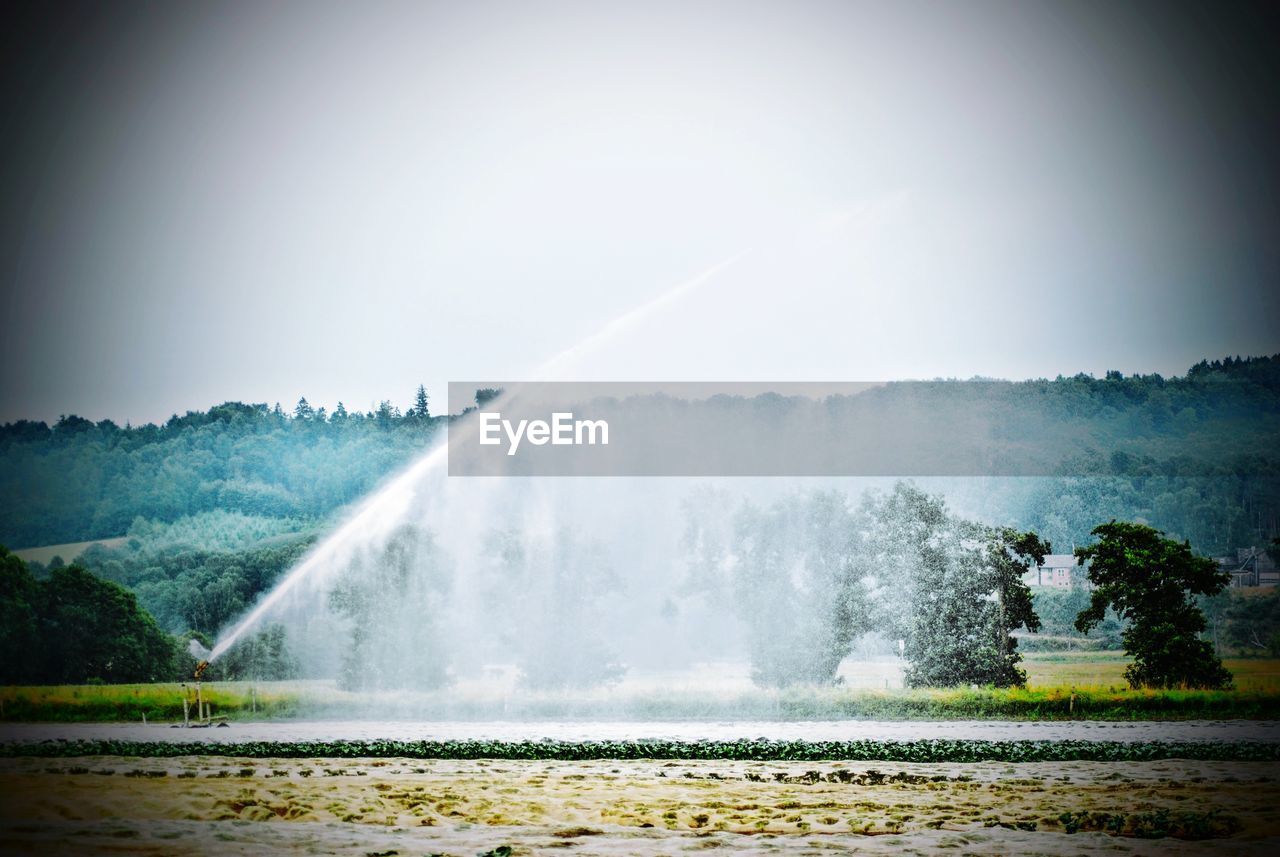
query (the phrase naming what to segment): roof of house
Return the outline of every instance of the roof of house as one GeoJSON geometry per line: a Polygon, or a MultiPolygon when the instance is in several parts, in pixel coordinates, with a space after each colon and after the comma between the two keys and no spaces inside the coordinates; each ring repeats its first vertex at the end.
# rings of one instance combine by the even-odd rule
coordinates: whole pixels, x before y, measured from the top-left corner
{"type": "Polygon", "coordinates": [[[1044,561],[1040,567],[1045,568],[1053,568],[1074,567],[1078,565],[1078,559],[1072,554],[1050,554],[1045,556],[1044,561]]]}

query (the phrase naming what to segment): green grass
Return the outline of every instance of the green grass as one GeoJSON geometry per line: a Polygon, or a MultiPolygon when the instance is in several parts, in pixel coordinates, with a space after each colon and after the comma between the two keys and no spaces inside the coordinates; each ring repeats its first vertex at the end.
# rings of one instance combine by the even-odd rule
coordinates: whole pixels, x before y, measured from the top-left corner
{"type": "MultiPolygon", "coordinates": [[[[36,686],[36,687],[0,687],[0,720],[15,722],[140,722],[145,716],[149,722],[181,721],[183,716],[183,687],[177,683],[152,684],[36,686]]],[[[305,695],[301,682],[261,683],[255,687],[245,682],[204,683],[201,694],[214,716],[271,718],[295,716],[305,695]]],[[[194,700],[194,692],[189,685],[186,692],[187,699],[194,700]]]]}
{"type": "MultiPolygon", "coordinates": [[[[1121,688],[1127,685],[1122,673],[1131,660],[1123,652],[1061,652],[1057,653],[1032,653],[1025,656],[1022,666],[1027,672],[1029,687],[1121,688]]],[[[1243,659],[1225,659],[1224,664],[1234,675],[1236,689],[1246,691],[1263,691],[1280,695],[1280,659],[1268,658],[1247,658],[1243,659]]]]}
{"type": "MultiPolygon", "coordinates": [[[[1280,719],[1280,659],[1226,660],[1236,679],[1236,687],[1226,691],[1129,690],[1121,674],[1129,660],[1120,653],[1074,652],[1030,655],[1025,661],[1029,686],[1021,689],[968,688],[887,690],[841,687],[756,688],[726,693],[679,690],[642,692],[605,689],[553,692],[491,693],[453,689],[398,693],[362,694],[343,692],[324,682],[208,682],[202,691],[214,714],[240,720],[294,717],[362,717],[478,720],[483,719],[729,719],[748,720],[896,719],[1129,720],[1174,719],[1280,719]]],[[[0,687],[0,720],[55,722],[141,722],[181,721],[183,689],[177,684],[0,687]]]]}
{"type": "Polygon", "coordinates": [[[650,759],[697,760],[943,762],[1149,761],[1174,758],[1209,761],[1280,761],[1280,742],[1185,742],[921,740],[899,741],[812,741],[794,740],[676,741],[656,739],[629,741],[393,741],[389,740],[221,743],[187,742],[80,741],[0,744],[0,757],[32,756],[61,758],[106,755],[140,758],[211,756],[246,758],[405,758],[434,759],[564,760],[568,761],[650,759]]]}
{"type": "MultiPolygon", "coordinates": [[[[248,685],[212,683],[205,685],[205,699],[211,703],[213,714],[236,719],[265,719],[295,717],[359,717],[478,720],[483,719],[653,719],[684,720],[972,719],[1047,720],[1280,719],[1280,694],[1261,690],[1197,691],[1133,691],[1122,688],[1080,688],[865,690],[834,687],[809,687],[776,691],[762,689],[711,698],[692,691],[612,698],[607,694],[531,694],[500,700],[453,695],[447,692],[366,696],[342,693],[322,684],[288,683],[260,685],[255,713],[248,685]]],[[[141,722],[144,714],[150,723],[182,720],[181,695],[177,685],[121,685],[0,689],[0,716],[7,721],[70,722],[141,722]]]]}

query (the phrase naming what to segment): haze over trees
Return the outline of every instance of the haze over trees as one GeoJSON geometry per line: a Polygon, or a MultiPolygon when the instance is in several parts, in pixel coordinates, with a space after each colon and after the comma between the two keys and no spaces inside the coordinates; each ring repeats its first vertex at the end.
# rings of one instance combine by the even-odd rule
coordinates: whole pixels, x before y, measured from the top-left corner
{"type": "Polygon", "coordinates": [[[811,491],[790,495],[763,509],[745,501],[734,515],[732,529],[692,520],[685,540],[694,579],[706,581],[719,569],[732,580],[733,604],[746,626],[753,677],[758,684],[781,687],[793,684],[833,683],[855,640],[869,634],[902,641],[908,686],[933,686],[977,683],[1004,687],[1025,684],[1013,629],[1038,630],[1039,622],[1021,575],[1049,549],[1034,534],[984,526],[952,514],[941,497],[931,495],[907,483],[900,483],[887,493],[868,493],[855,503],[841,491],[811,491]]]}
{"type": "Polygon", "coordinates": [[[596,608],[606,593],[616,592],[623,581],[615,575],[603,546],[566,526],[545,534],[510,528],[491,530],[484,546],[486,572],[481,584],[488,622],[483,633],[496,638],[497,650],[515,654],[515,663],[526,686],[539,690],[589,687],[614,681],[625,673],[611,644],[609,630],[603,623],[596,608]]]}
{"type": "Polygon", "coordinates": [[[337,678],[340,687],[350,690],[372,690],[402,688],[434,688],[446,683],[453,646],[441,627],[452,576],[448,557],[439,549],[430,531],[406,525],[397,529],[378,553],[357,556],[342,570],[338,582],[329,595],[329,607],[345,620],[344,627],[347,637],[337,678]]]}

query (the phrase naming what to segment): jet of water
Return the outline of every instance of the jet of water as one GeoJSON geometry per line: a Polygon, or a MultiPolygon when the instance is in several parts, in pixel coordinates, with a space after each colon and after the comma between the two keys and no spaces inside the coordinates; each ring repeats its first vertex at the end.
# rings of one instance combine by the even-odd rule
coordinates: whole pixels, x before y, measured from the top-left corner
{"type": "MultiPolygon", "coordinates": [[[[427,477],[447,463],[447,439],[425,453],[408,468],[361,504],[350,518],[320,543],[282,578],[254,608],[219,638],[207,660],[214,661],[257,625],[306,580],[323,568],[331,567],[351,553],[357,543],[367,542],[371,533],[389,532],[394,522],[401,520],[410,507],[417,490],[427,477]]],[[[709,281],[742,258],[742,253],[722,261],[613,320],[596,333],[547,360],[533,371],[532,380],[541,380],[551,377],[662,307],[668,305],[709,281]]],[[[479,428],[476,418],[464,418],[451,425],[449,432],[475,432],[479,428]]],[[[503,394],[504,398],[514,396],[519,388],[512,388],[503,394]]]]}

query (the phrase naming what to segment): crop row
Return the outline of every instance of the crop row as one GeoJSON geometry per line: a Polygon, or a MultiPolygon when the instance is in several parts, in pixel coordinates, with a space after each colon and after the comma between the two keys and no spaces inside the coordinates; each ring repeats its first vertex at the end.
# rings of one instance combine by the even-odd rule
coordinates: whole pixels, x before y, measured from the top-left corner
{"type": "Polygon", "coordinates": [[[1144,761],[1176,758],[1212,761],[1280,761],[1280,742],[1175,742],[922,740],[900,741],[815,741],[762,739],[726,741],[680,741],[658,740],[612,741],[400,741],[386,740],[286,742],[140,742],[111,740],[16,742],[0,744],[0,756],[76,757],[105,755],[135,757],[223,756],[267,758],[349,758],[394,757],[427,759],[590,760],[666,759],[671,760],[845,761],[941,762],[1144,761]]]}

